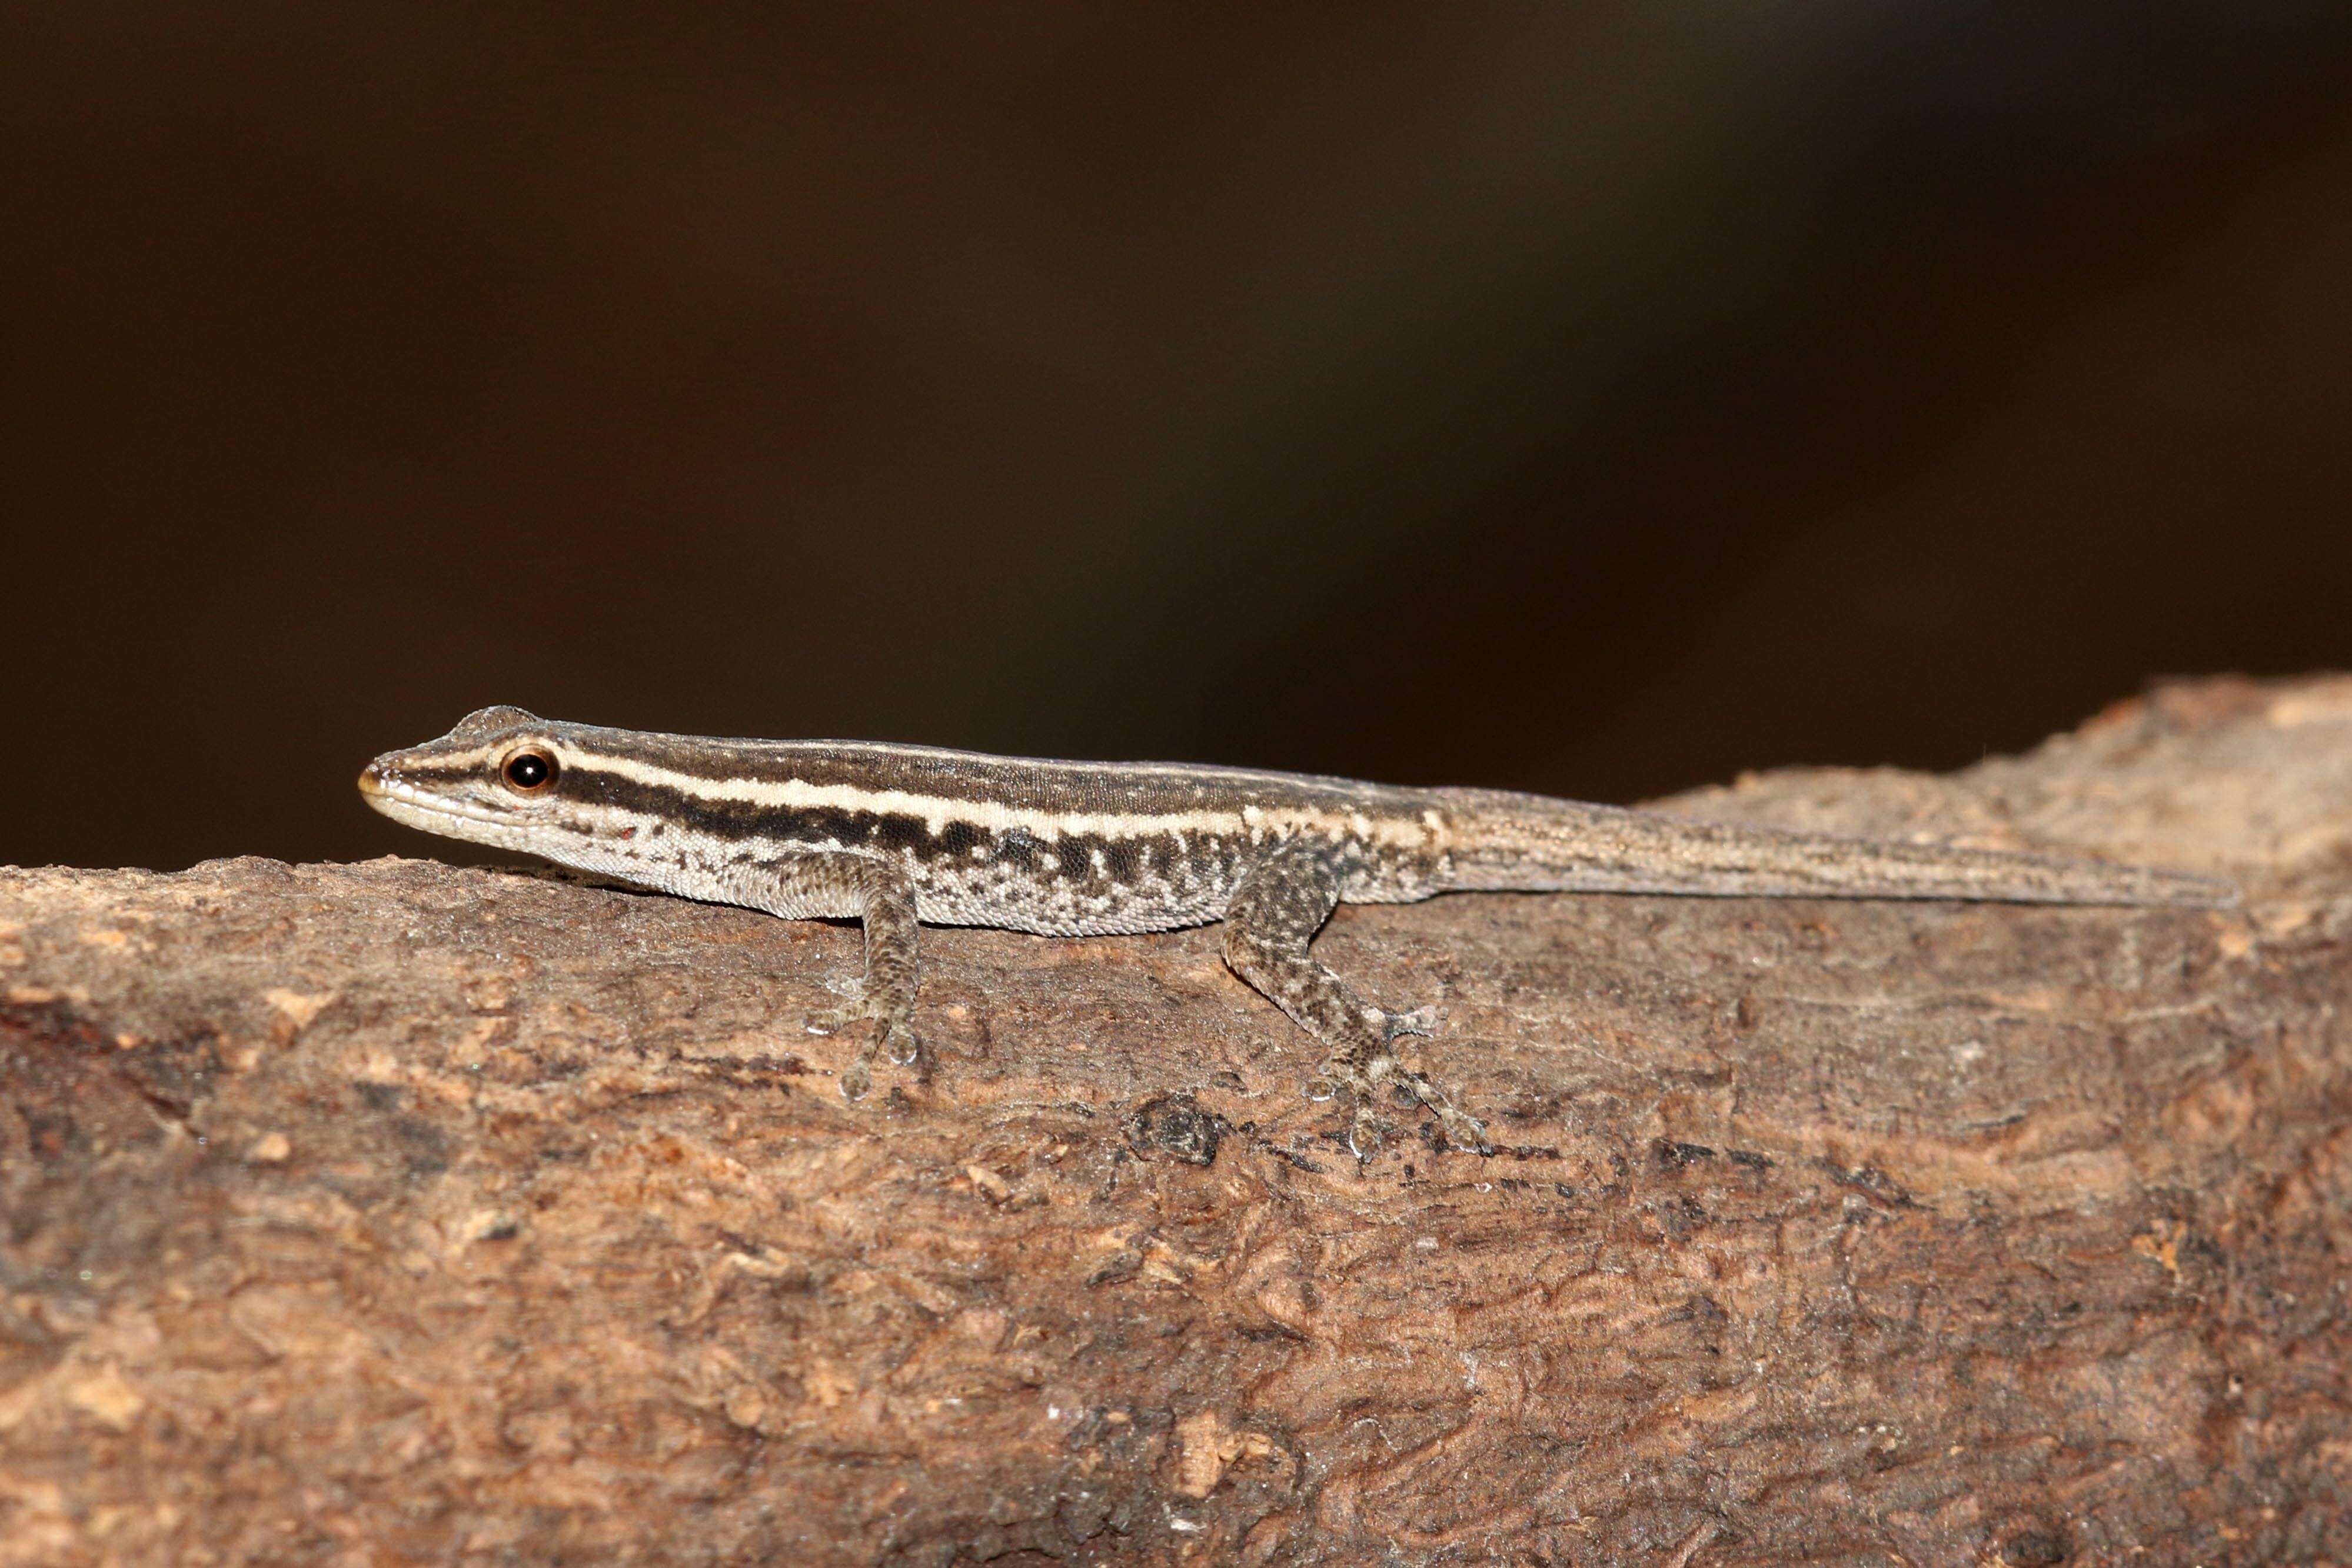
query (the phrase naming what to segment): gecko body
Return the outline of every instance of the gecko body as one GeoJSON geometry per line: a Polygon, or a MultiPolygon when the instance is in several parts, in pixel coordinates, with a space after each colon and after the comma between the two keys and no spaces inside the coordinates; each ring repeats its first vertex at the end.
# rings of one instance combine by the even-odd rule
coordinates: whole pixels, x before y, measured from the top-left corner
{"type": "Polygon", "coordinates": [[[786,918],[859,917],[866,932],[866,977],[857,1001],[812,1020],[824,1028],[868,1019],[877,1026],[841,1073],[845,1096],[863,1097],[878,1051],[905,1065],[920,1055],[913,1027],[919,924],[982,925],[1052,936],[1129,935],[1223,921],[1226,963],[1321,1043],[1327,1053],[1309,1094],[1352,1096],[1351,1144],[1361,1157],[1378,1145],[1376,1098],[1382,1088],[1429,1108],[1458,1146],[1486,1150],[1485,1129],[1431,1079],[1398,1060],[1396,1040],[1433,1030],[1429,1010],[1394,1011],[1366,1002],[1307,949],[1338,903],[1409,903],[1448,892],[1533,891],[2217,905],[2234,899],[2227,884],[2167,870],[1721,825],[1499,790],[1397,788],[1339,779],[1198,765],[1031,760],[881,743],[722,739],[635,732],[542,719],[516,707],[473,713],[440,739],[377,758],[359,780],[368,803],[399,821],[436,833],[519,851],[669,894],[750,907],[786,918]]]}

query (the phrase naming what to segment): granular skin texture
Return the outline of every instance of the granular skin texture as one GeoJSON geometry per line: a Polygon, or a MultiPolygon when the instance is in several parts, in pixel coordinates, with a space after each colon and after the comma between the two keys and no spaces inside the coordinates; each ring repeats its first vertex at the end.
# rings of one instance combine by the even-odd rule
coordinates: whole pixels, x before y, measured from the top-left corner
{"type": "Polygon", "coordinates": [[[858,932],[549,876],[393,859],[348,867],[219,861],[183,872],[0,871],[0,1568],[126,1564],[2352,1564],[2352,680],[2171,685],[2036,750],[1952,776],[1794,771],[1663,805],[1709,819],[2097,856],[2231,876],[2246,895],[2234,911],[1494,894],[1339,911],[1316,950],[1382,1005],[1438,1004],[1438,1038],[1409,1043],[1486,1122],[1491,1158],[1402,1135],[1360,1165],[1340,1108],[1301,1099],[1313,1052],[1224,967],[1215,929],[1085,940],[929,930],[917,1020],[937,1063],[845,1104],[835,1079],[856,1040],[803,1030],[858,972],[858,932]]]}

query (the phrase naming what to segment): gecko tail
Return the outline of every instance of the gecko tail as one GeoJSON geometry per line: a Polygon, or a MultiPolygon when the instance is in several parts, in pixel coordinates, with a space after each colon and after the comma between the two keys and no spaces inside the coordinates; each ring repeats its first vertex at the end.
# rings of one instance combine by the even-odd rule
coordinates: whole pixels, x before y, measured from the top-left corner
{"type": "Polygon", "coordinates": [[[1509,792],[1458,789],[1440,790],[1452,840],[1453,887],[1465,891],[1578,891],[1700,895],[1936,899],[2105,905],[2231,906],[2239,901],[2239,889],[2226,881],[2163,869],[1915,842],[1872,840],[1716,823],[1509,792]]]}

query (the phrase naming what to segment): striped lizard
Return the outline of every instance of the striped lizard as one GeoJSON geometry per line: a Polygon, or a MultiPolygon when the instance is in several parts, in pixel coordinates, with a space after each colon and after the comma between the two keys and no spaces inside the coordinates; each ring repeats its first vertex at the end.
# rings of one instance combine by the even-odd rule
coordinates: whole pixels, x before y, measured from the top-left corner
{"type": "Polygon", "coordinates": [[[2235,900],[2228,884],[2179,873],[1914,842],[1871,841],[1692,821],[1627,810],[1488,789],[1396,788],[1338,779],[1200,765],[1017,759],[898,744],[704,738],[586,727],[496,706],[469,715],[444,737],[375,758],[359,786],[376,810],[428,831],[529,853],[662,892],[749,907],[785,918],[859,917],[865,933],[864,982],[855,1003],[812,1018],[813,1029],[875,1024],[839,1077],[852,1102],[867,1093],[877,1051],[902,1066],[920,1060],[914,1013],[919,924],[980,925],[1052,936],[1131,935],[1223,921],[1224,961],[1321,1044],[1327,1054],[1307,1094],[1351,1096],[1350,1145],[1360,1160],[1378,1145],[1378,1092],[1428,1108],[1457,1147],[1491,1153],[1484,1127],[1432,1079],[1398,1060],[1399,1038],[1433,1033],[1433,1010],[1394,1011],[1369,1003],[1308,950],[1338,903],[1410,903],[1449,892],[1523,891],[2221,906],[2235,900]]]}

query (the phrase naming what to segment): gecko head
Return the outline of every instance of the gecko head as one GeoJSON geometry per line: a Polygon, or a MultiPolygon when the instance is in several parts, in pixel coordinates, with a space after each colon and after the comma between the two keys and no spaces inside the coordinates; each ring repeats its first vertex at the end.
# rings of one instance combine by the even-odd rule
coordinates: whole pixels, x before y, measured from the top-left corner
{"type": "Polygon", "coordinates": [[[403,823],[443,835],[563,858],[564,841],[588,835],[589,824],[563,788],[566,725],[547,721],[516,706],[492,706],[470,714],[443,737],[375,758],[360,775],[359,789],[370,806],[403,823]]]}

